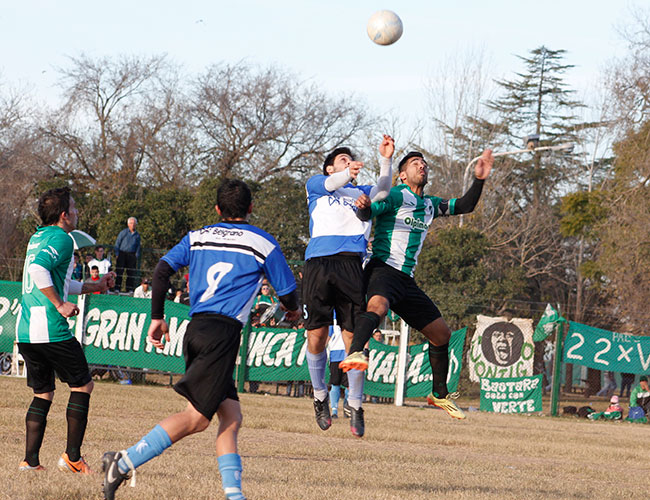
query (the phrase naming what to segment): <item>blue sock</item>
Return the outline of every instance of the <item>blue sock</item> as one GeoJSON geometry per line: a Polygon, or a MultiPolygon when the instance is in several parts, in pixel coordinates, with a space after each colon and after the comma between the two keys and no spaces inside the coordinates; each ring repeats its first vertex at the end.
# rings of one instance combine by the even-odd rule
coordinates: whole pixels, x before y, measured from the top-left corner
{"type": "Polygon", "coordinates": [[[365,374],[365,371],[361,371],[354,369],[352,369],[347,372],[349,387],[348,404],[355,409],[359,409],[362,403],[365,374]]]}
{"type": "Polygon", "coordinates": [[[345,387],[344,396],[344,403],[348,401],[349,393],[349,388],[347,387],[345,387]]]}
{"type": "Polygon", "coordinates": [[[340,385],[332,385],[330,391],[330,404],[333,414],[337,414],[340,397],[340,385]]]}
{"type": "Polygon", "coordinates": [[[242,464],[240,455],[235,453],[231,453],[217,457],[218,465],[222,480],[222,486],[227,499],[230,500],[246,500],[241,491],[242,464]]]}
{"type": "Polygon", "coordinates": [[[314,397],[320,401],[324,401],[328,393],[325,381],[325,375],[327,364],[327,352],[325,351],[318,354],[311,354],[308,349],[306,355],[311,380],[314,391],[314,397]]]}
{"type": "MultiPolygon", "coordinates": [[[[128,456],[135,468],[152,459],[159,455],[173,443],[168,434],[160,425],[156,425],[152,430],[133,446],[127,449],[128,456]]],[[[131,469],[123,457],[118,462],[118,468],[122,473],[126,473],[131,469]]]]}

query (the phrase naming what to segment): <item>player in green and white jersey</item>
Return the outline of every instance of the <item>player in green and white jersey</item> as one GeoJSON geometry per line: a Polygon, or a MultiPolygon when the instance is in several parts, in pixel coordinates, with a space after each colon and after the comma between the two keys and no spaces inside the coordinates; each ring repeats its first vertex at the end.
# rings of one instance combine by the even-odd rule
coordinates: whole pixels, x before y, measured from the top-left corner
{"type": "Polygon", "coordinates": [[[433,389],[427,399],[429,403],[443,408],[454,418],[466,418],[463,413],[448,397],[446,381],[449,364],[448,345],[451,332],[437,307],[415,283],[413,273],[421,249],[433,219],[442,216],[457,215],[472,212],[480,197],[484,181],[490,173],[494,159],[491,150],[485,150],[475,168],[475,180],[467,192],[460,198],[447,199],[424,195],[423,190],[428,181],[428,165],[420,152],[410,152],[399,162],[399,178],[403,183],[392,188],[387,199],[370,204],[368,197],[361,196],[357,201],[358,217],[363,220],[376,218],[372,258],[364,269],[364,279],[367,285],[368,304],[366,312],[361,314],[356,324],[349,355],[339,366],[345,371],[352,369],[366,370],[369,363],[363,352],[363,348],[390,307],[411,326],[422,332],[429,341],[429,357],[433,378],[433,389]]]}
{"type": "Polygon", "coordinates": [[[80,313],[77,305],[67,300],[69,294],[73,295],[106,290],[113,285],[114,273],[108,273],[96,283],[82,283],[70,280],[74,266],[73,253],[73,240],[68,233],[76,227],[78,215],[74,200],[68,187],[48,190],[39,199],[38,212],[43,225],[39,227],[28,243],[23,273],[21,310],[16,327],[18,347],[27,367],[27,385],[33,389],[34,397],[26,414],[26,452],[24,461],[19,465],[19,471],[43,470],[39,460],[39,453],[45,431],[47,416],[54,396],[55,384],[55,371],[61,380],[70,386],[71,392],[66,412],[67,426],[67,447],[58,462],[59,469],[79,473],[90,473],[90,469],[79,452],[86,428],[90,395],[93,385],[84,353],[79,343],[71,333],[67,319],[80,313]]]}

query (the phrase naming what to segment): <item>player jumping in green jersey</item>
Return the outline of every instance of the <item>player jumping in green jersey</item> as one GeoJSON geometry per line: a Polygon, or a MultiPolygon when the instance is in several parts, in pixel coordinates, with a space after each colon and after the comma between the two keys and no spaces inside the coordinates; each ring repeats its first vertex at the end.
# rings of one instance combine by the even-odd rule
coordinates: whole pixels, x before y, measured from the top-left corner
{"type": "Polygon", "coordinates": [[[432,393],[427,397],[428,403],[445,409],[452,417],[462,419],[466,417],[449,397],[446,382],[449,363],[448,347],[451,331],[437,307],[415,283],[413,273],[421,249],[433,219],[437,217],[464,214],[473,211],[480,197],[484,181],[490,173],[494,160],[490,149],[484,151],[475,168],[475,179],[471,187],[461,198],[446,199],[422,194],[428,179],[428,165],[420,152],[410,152],[399,162],[399,178],[403,183],[392,188],[387,198],[371,204],[367,196],[360,196],[356,204],[359,209],[356,215],[363,220],[376,218],[372,258],[364,269],[364,279],[367,285],[368,304],[366,312],[357,320],[349,356],[339,364],[344,371],[351,369],[366,370],[368,365],[368,360],[362,349],[389,309],[393,310],[411,326],[422,332],[429,341],[429,360],[432,368],[433,384],[432,393]]]}
{"type": "Polygon", "coordinates": [[[74,200],[68,187],[48,190],[39,199],[38,212],[43,224],[29,240],[23,272],[21,309],[16,328],[18,348],[25,361],[27,372],[27,385],[33,389],[34,397],[26,414],[26,452],[24,460],[19,466],[20,471],[40,470],[44,469],[39,460],[39,453],[45,431],[47,416],[54,396],[55,384],[55,372],[61,380],[69,385],[71,391],[66,411],[67,429],[67,447],[57,463],[60,470],[88,474],[91,470],[79,452],[86,429],[90,396],[93,386],[86,359],[80,344],[72,334],[67,319],[79,314],[78,306],[68,300],[68,296],[107,290],[114,285],[114,273],[110,272],[94,283],[82,283],[70,280],[74,267],[73,254],[74,243],[69,233],[76,227],[78,215],[74,200]]]}

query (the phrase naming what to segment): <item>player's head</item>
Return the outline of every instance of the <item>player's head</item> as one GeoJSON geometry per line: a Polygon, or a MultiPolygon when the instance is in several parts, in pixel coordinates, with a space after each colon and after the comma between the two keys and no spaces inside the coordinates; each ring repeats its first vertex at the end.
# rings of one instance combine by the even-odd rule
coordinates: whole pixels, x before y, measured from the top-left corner
{"type": "Polygon", "coordinates": [[[78,215],[75,205],[74,200],[71,195],[70,188],[64,187],[60,188],[51,189],[42,194],[39,199],[38,208],[38,213],[43,226],[55,225],[61,224],[64,230],[69,232],[76,227],[78,215]]]}
{"type": "Polygon", "coordinates": [[[231,179],[223,182],[219,187],[217,191],[217,210],[224,220],[235,219],[245,219],[252,210],[252,197],[250,189],[244,181],[231,179]]]}
{"type": "Polygon", "coordinates": [[[336,172],[345,170],[348,166],[350,162],[355,160],[354,156],[350,149],[346,147],[339,147],[328,154],[323,163],[323,171],[324,175],[329,175],[336,172]]]}
{"type": "Polygon", "coordinates": [[[411,151],[404,156],[400,161],[398,165],[399,178],[403,182],[409,185],[422,186],[426,185],[428,181],[428,165],[421,152],[411,151]]]}

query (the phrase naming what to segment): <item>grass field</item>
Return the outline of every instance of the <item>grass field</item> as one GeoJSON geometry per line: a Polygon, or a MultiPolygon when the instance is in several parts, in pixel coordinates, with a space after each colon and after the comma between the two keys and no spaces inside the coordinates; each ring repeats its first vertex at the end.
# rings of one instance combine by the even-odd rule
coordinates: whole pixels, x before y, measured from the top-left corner
{"type": "MultiPolygon", "coordinates": [[[[249,499],[429,499],[433,498],[492,499],[647,498],[650,461],[650,426],[617,422],[593,422],[578,419],[470,413],[465,421],[452,420],[442,411],[415,405],[399,408],[388,405],[366,405],[366,436],[361,440],[351,436],[347,419],[338,419],[326,433],[317,428],[310,399],[242,394],[244,424],[239,439],[244,468],[243,490],[249,499]]],[[[41,458],[46,472],[18,472],[17,467],[24,454],[24,418],[31,396],[24,379],[0,378],[0,434],[4,443],[0,463],[0,498],[16,500],[101,499],[101,474],[85,477],[62,473],[56,467],[56,460],[64,448],[67,389],[60,386],[50,413],[41,458]]],[[[122,449],[134,443],[163,417],[184,407],[184,400],[168,387],[125,386],[109,383],[97,383],[91,401],[91,414],[83,451],[90,465],[99,471],[102,452],[122,449]]],[[[186,438],[138,469],[136,489],[123,485],[117,493],[117,499],[223,499],[214,451],[215,423],[203,433],[186,438]]]]}

